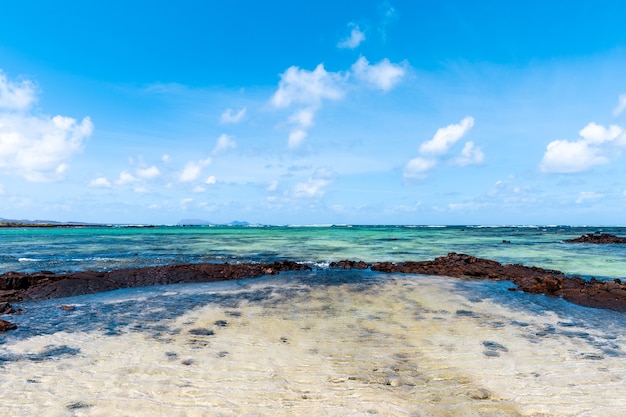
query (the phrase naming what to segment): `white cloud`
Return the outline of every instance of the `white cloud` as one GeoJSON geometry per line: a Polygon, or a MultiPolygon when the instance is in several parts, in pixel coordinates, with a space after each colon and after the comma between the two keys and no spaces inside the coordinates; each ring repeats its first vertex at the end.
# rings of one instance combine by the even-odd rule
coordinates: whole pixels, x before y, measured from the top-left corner
{"type": "Polygon", "coordinates": [[[11,110],[25,110],[31,106],[36,100],[34,85],[28,80],[23,80],[18,83],[14,83],[8,80],[6,76],[2,70],[0,70],[0,108],[11,110]]]}
{"type": "Polygon", "coordinates": [[[79,124],[75,119],[59,115],[55,116],[29,114],[28,108],[36,101],[34,85],[28,79],[17,83],[9,81],[4,73],[0,69],[0,168],[25,178],[30,181],[47,181],[59,179],[69,167],[67,163],[72,156],[82,150],[83,142],[93,133],[93,125],[89,117],[85,117],[79,124]]]}
{"type": "Polygon", "coordinates": [[[621,94],[618,99],[618,103],[616,107],[615,107],[613,111],[613,115],[616,117],[622,114],[622,113],[626,108],[626,94],[621,94]]]}
{"type": "Polygon", "coordinates": [[[623,132],[622,128],[616,125],[611,125],[608,129],[605,127],[592,122],[587,125],[579,132],[580,136],[584,139],[584,141],[590,144],[601,144],[606,142],[610,142],[614,140],[620,136],[623,132]]]}
{"type": "Polygon", "coordinates": [[[360,57],[352,67],[352,72],[356,78],[365,82],[373,87],[384,91],[388,91],[396,85],[402,78],[405,74],[406,70],[403,65],[393,64],[386,58],[374,65],[370,65],[368,61],[365,57],[360,57]]]}
{"type": "MultiPolygon", "coordinates": [[[[296,126],[290,132],[288,143],[290,148],[295,148],[301,145],[307,133],[307,129],[312,127],[315,115],[325,100],[339,100],[345,96],[350,72],[327,72],[322,64],[320,64],[312,71],[301,69],[295,66],[290,67],[282,74],[277,91],[272,96],[270,101],[273,107],[278,108],[299,107],[288,117],[288,122],[296,126]]],[[[362,57],[352,66],[352,73],[355,79],[360,82],[355,87],[367,86],[387,91],[394,87],[406,73],[406,65],[392,64],[387,58],[374,65],[370,65],[366,58],[362,57]]]]}
{"type": "Polygon", "coordinates": [[[469,116],[463,119],[459,124],[452,124],[442,128],[438,129],[433,138],[420,146],[420,152],[424,154],[441,155],[447,153],[451,146],[455,144],[460,139],[473,127],[474,123],[473,117],[469,116]]]}
{"type": "Polygon", "coordinates": [[[308,181],[298,183],[294,188],[293,193],[294,197],[301,198],[307,198],[320,197],[324,195],[326,191],[326,187],[333,182],[336,175],[332,169],[328,167],[318,167],[313,173],[307,180],[308,181]]]}
{"type": "Polygon", "coordinates": [[[226,124],[238,123],[243,120],[247,110],[245,106],[236,112],[230,108],[226,109],[222,114],[220,119],[221,123],[226,124]]]}
{"type": "Polygon", "coordinates": [[[281,76],[278,89],[272,97],[271,102],[275,107],[280,108],[288,107],[292,104],[303,104],[309,106],[319,106],[324,99],[337,100],[343,97],[344,93],[341,87],[342,80],[342,76],[337,73],[327,72],[324,68],[323,64],[319,64],[314,71],[310,71],[293,66],[287,69],[281,76]]]}
{"type": "Polygon", "coordinates": [[[207,158],[206,160],[196,161],[191,161],[186,164],[182,171],[179,175],[179,182],[190,182],[195,180],[199,177],[201,173],[203,168],[207,165],[211,163],[211,158],[207,158]]]}
{"type": "Polygon", "coordinates": [[[162,155],[161,159],[164,163],[168,163],[170,160],[170,155],[166,154],[162,155]]]}
{"type": "Polygon", "coordinates": [[[308,128],[312,126],[315,113],[315,108],[308,107],[295,112],[291,117],[290,115],[289,121],[300,126],[304,128],[308,128]]]}
{"type": "Polygon", "coordinates": [[[307,132],[301,129],[297,129],[290,132],[290,134],[288,140],[288,146],[290,149],[294,149],[300,146],[306,137],[307,136],[307,132]]]}
{"type": "Polygon", "coordinates": [[[483,163],[484,159],[484,155],[481,149],[475,146],[475,145],[472,141],[468,141],[464,146],[460,156],[454,160],[454,164],[459,166],[478,165],[483,163]]]}
{"type": "Polygon", "coordinates": [[[604,197],[604,195],[596,192],[580,192],[578,197],[576,201],[577,205],[583,203],[587,201],[592,201],[600,199],[604,197]]]}
{"type": "Polygon", "coordinates": [[[131,183],[136,182],[139,180],[127,171],[122,171],[119,175],[118,180],[115,182],[119,185],[122,185],[131,183]]]}
{"type": "Polygon", "coordinates": [[[540,167],[543,172],[550,173],[574,173],[584,171],[589,169],[596,165],[605,164],[609,162],[608,158],[600,155],[598,149],[582,141],[572,142],[564,140],[557,140],[549,143],[541,163],[540,167]]]}
{"type": "Polygon", "coordinates": [[[21,113],[0,113],[0,169],[4,169],[23,177],[30,181],[46,181],[58,179],[68,166],[67,161],[75,154],[81,151],[83,146],[83,141],[93,133],[93,124],[87,116],[78,124],[74,118],[59,116],[33,116],[21,113]]]}
{"type": "Polygon", "coordinates": [[[299,183],[295,185],[294,192],[294,196],[299,198],[303,197],[307,198],[316,197],[322,197],[325,193],[325,187],[331,183],[331,181],[326,179],[316,179],[310,178],[305,182],[299,183]]]}
{"type": "Polygon", "coordinates": [[[110,182],[107,178],[103,177],[99,177],[91,181],[89,184],[90,187],[99,188],[109,188],[112,186],[110,182]]]}
{"type": "Polygon", "coordinates": [[[192,191],[195,193],[202,193],[206,191],[206,188],[204,186],[200,185],[197,185],[192,191]]]}
{"type": "Polygon", "coordinates": [[[365,39],[365,33],[361,31],[358,25],[351,24],[348,26],[352,27],[350,35],[346,38],[338,43],[337,45],[339,48],[343,48],[354,49],[360,45],[365,39]]]}
{"type": "Polygon", "coordinates": [[[430,170],[436,165],[437,161],[432,159],[428,159],[420,157],[417,157],[412,159],[405,165],[403,173],[403,177],[406,179],[421,179],[425,178],[430,170]]]}
{"type": "Polygon", "coordinates": [[[605,164],[610,162],[610,156],[617,153],[612,152],[614,146],[626,146],[626,136],[623,129],[616,125],[612,125],[607,128],[592,122],[587,125],[579,132],[581,139],[576,141],[558,140],[553,141],[548,144],[540,165],[541,172],[550,173],[575,173],[585,171],[597,165],[605,164]]]}
{"type": "Polygon", "coordinates": [[[215,155],[226,151],[232,148],[236,148],[236,143],[234,139],[230,136],[226,134],[222,134],[218,139],[216,144],[212,152],[215,155]]]}
{"type": "Polygon", "coordinates": [[[339,73],[327,72],[324,68],[323,64],[319,64],[313,72],[293,66],[289,68],[282,74],[278,89],[271,98],[272,105],[277,108],[284,108],[293,105],[300,105],[305,107],[295,111],[287,120],[296,126],[289,135],[288,146],[293,149],[301,145],[307,134],[306,129],[312,126],[315,113],[320,107],[324,100],[340,100],[344,95],[342,84],[345,78],[339,73]]]}
{"type": "Polygon", "coordinates": [[[209,176],[205,182],[205,184],[213,185],[216,184],[217,180],[215,176],[209,176]]]}
{"type": "MultiPolygon", "coordinates": [[[[404,179],[422,179],[428,176],[429,171],[437,165],[442,157],[449,152],[450,148],[468,132],[474,126],[474,120],[472,116],[467,116],[458,124],[452,124],[442,128],[438,129],[432,139],[421,144],[419,150],[420,156],[413,158],[405,165],[403,175],[404,179]]],[[[450,161],[454,165],[460,166],[477,165],[482,164],[484,160],[484,155],[481,149],[476,146],[471,140],[465,143],[460,155],[450,161]]]]}
{"type": "Polygon", "coordinates": [[[147,168],[137,169],[136,172],[137,176],[144,179],[150,179],[158,177],[160,173],[159,169],[155,166],[152,166],[147,168]]]}

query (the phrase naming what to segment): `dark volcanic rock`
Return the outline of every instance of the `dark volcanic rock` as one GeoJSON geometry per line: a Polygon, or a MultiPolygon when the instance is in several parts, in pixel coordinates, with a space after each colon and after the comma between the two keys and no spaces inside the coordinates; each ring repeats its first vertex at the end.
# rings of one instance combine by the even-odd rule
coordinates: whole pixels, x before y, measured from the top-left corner
{"type": "Polygon", "coordinates": [[[259,277],[265,275],[275,275],[282,271],[299,270],[311,270],[309,266],[289,261],[284,261],[266,264],[178,264],[150,267],[115,270],[108,272],[99,272],[91,271],[63,274],[57,274],[47,271],[42,271],[30,274],[11,272],[0,275],[0,301],[13,301],[57,298],[101,292],[124,288],[180,283],[189,283],[210,282],[259,277]]]}
{"type": "Polygon", "coordinates": [[[12,314],[16,313],[16,310],[8,303],[4,302],[0,302],[0,314],[12,314]]]}
{"type": "MultiPolygon", "coordinates": [[[[282,261],[269,264],[179,264],[102,272],[89,271],[66,274],[55,274],[46,270],[30,274],[11,272],[0,275],[0,308],[13,310],[11,306],[1,302],[56,298],[100,292],[123,288],[180,283],[210,282],[259,277],[263,275],[274,275],[284,271],[301,270],[311,270],[310,266],[290,261],[282,261]]],[[[407,273],[446,276],[467,279],[484,279],[513,282],[519,290],[529,293],[556,296],[584,306],[626,311],[626,284],[619,279],[611,281],[585,280],[579,277],[567,277],[559,271],[513,264],[504,265],[492,260],[483,259],[464,254],[451,253],[430,261],[397,263],[379,262],[370,267],[374,271],[393,273],[407,273]]],[[[369,266],[364,262],[344,260],[336,263],[331,263],[331,267],[350,269],[364,269],[369,266]]]]}
{"type": "Polygon", "coordinates": [[[565,240],[565,242],[583,243],[606,244],[626,244],[626,238],[613,235],[605,233],[600,234],[598,233],[594,234],[590,233],[577,238],[565,240]]]}
{"type": "Polygon", "coordinates": [[[0,319],[0,333],[2,332],[6,332],[6,331],[15,329],[18,327],[12,323],[5,321],[0,319]]]}
{"type": "Polygon", "coordinates": [[[329,266],[332,268],[349,269],[360,269],[360,270],[369,268],[369,264],[366,263],[362,261],[342,260],[341,260],[337,262],[331,262],[329,266]]]}
{"type": "Polygon", "coordinates": [[[395,272],[446,276],[469,279],[487,279],[500,281],[504,280],[511,281],[522,291],[535,294],[543,294],[561,297],[571,302],[588,307],[603,308],[619,311],[626,311],[626,285],[619,280],[605,282],[594,280],[586,281],[579,277],[567,277],[559,271],[524,266],[516,264],[504,265],[492,260],[477,258],[469,255],[450,253],[446,256],[437,258],[431,261],[415,262],[406,262],[397,264],[386,262],[378,263],[372,266],[372,270],[390,273],[395,272]]]}

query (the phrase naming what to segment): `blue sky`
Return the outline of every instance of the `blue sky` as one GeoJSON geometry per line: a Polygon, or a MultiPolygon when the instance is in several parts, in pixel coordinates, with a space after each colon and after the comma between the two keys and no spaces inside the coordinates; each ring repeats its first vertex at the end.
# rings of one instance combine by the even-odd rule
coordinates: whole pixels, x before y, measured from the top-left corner
{"type": "Polygon", "coordinates": [[[223,223],[238,220],[267,224],[623,224],[626,196],[626,32],[623,27],[626,6],[617,1],[507,1],[330,1],[302,2],[215,1],[141,2],[128,0],[103,2],[55,1],[8,2],[0,15],[0,217],[93,222],[171,224],[188,217],[223,223]]]}

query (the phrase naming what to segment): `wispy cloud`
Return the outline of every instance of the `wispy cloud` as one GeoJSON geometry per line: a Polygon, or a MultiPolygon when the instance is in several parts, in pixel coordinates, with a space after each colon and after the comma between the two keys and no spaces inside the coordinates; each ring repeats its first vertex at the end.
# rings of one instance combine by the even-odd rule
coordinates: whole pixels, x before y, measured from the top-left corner
{"type": "Polygon", "coordinates": [[[137,169],[136,172],[137,176],[144,179],[152,179],[157,177],[161,174],[160,173],[159,169],[155,166],[149,166],[151,167],[137,169]]]}
{"type": "Polygon", "coordinates": [[[348,37],[339,42],[337,45],[340,48],[354,49],[358,47],[365,39],[365,33],[360,30],[359,26],[351,22],[348,26],[352,28],[352,29],[348,37]]]}
{"type": "Polygon", "coordinates": [[[618,99],[618,103],[616,107],[615,107],[613,111],[613,115],[616,117],[621,115],[626,108],[626,94],[621,94],[618,99]]]}
{"type": "Polygon", "coordinates": [[[220,118],[220,122],[224,124],[235,124],[241,122],[245,117],[247,110],[245,106],[239,110],[235,112],[233,109],[229,108],[225,110],[222,114],[220,118]]]}
{"type": "Polygon", "coordinates": [[[426,177],[428,173],[437,163],[437,161],[433,159],[429,159],[420,157],[417,157],[412,159],[405,165],[403,175],[405,179],[422,179],[426,177]]]}
{"type": "Polygon", "coordinates": [[[219,137],[214,148],[213,149],[212,154],[215,155],[225,152],[229,149],[236,148],[236,142],[231,136],[226,134],[219,135],[219,137]]]}
{"type": "Polygon", "coordinates": [[[90,187],[99,188],[111,188],[112,186],[111,182],[105,177],[100,177],[93,179],[89,184],[90,187]]]}
{"type": "Polygon", "coordinates": [[[603,198],[604,196],[603,194],[595,192],[580,192],[578,197],[576,201],[577,204],[581,204],[590,201],[594,201],[603,198]]]}
{"type": "Polygon", "coordinates": [[[122,171],[119,175],[118,179],[115,184],[122,185],[128,184],[140,181],[134,176],[130,173],[126,171],[122,171]]]}
{"type": "Polygon", "coordinates": [[[473,117],[467,116],[458,124],[452,124],[442,128],[438,129],[434,136],[431,140],[424,142],[420,147],[420,152],[424,154],[439,155],[447,153],[452,145],[453,145],[460,139],[473,127],[474,123],[473,117]]]}
{"type": "MultiPolygon", "coordinates": [[[[457,124],[452,124],[438,129],[432,139],[424,142],[420,145],[419,150],[420,155],[412,159],[404,166],[403,177],[408,180],[415,179],[423,179],[427,177],[429,173],[451,149],[453,145],[463,138],[474,125],[474,118],[468,115],[457,124]]],[[[451,160],[451,164],[463,167],[470,165],[478,165],[484,162],[484,155],[481,149],[476,146],[472,141],[465,142],[465,144],[459,156],[451,160]]]]}
{"type": "Polygon", "coordinates": [[[326,187],[334,181],[336,175],[333,170],[327,167],[319,167],[306,181],[296,184],[293,190],[293,196],[297,198],[314,198],[323,196],[326,191],[326,187]]]}
{"type": "Polygon", "coordinates": [[[461,152],[461,155],[455,159],[454,159],[453,163],[459,166],[478,165],[483,163],[484,159],[484,154],[481,149],[477,147],[472,141],[465,142],[465,144],[461,152]]]}
{"type": "Polygon", "coordinates": [[[181,182],[188,182],[195,181],[201,174],[204,167],[208,165],[212,162],[211,158],[206,158],[208,159],[197,161],[192,161],[188,162],[178,176],[178,180],[181,182]]]}
{"type": "Polygon", "coordinates": [[[27,110],[36,100],[35,89],[33,83],[28,80],[22,80],[19,82],[10,82],[7,77],[0,68],[0,108],[10,110],[27,110]]]}
{"type": "Polygon", "coordinates": [[[404,76],[406,72],[405,65],[407,64],[393,64],[386,58],[376,64],[371,65],[365,57],[360,57],[352,67],[352,72],[356,78],[361,80],[367,83],[374,88],[379,89],[384,91],[388,91],[394,87],[404,76]]]}

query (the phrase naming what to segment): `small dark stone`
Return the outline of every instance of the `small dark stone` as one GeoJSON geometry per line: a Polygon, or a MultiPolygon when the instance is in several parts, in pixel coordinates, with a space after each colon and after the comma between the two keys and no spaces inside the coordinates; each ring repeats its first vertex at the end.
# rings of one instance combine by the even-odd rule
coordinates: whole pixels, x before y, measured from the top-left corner
{"type": "Polygon", "coordinates": [[[189,333],[193,335],[204,336],[210,336],[214,335],[214,331],[210,329],[204,328],[196,328],[190,330],[189,333]]]}
{"type": "Polygon", "coordinates": [[[510,350],[504,346],[503,345],[496,342],[490,341],[483,341],[482,343],[487,349],[491,351],[496,351],[507,352],[510,350]]]}
{"type": "Polygon", "coordinates": [[[184,365],[188,366],[193,364],[194,362],[194,360],[192,359],[186,359],[181,362],[184,365]]]}
{"type": "Polygon", "coordinates": [[[72,403],[67,406],[68,411],[69,410],[73,410],[77,409],[88,408],[92,405],[79,401],[78,402],[72,403]]]}
{"type": "Polygon", "coordinates": [[[226,327],[228,324],[226,320],[216,320],[214,324],[219,327],[226,327]]]}

